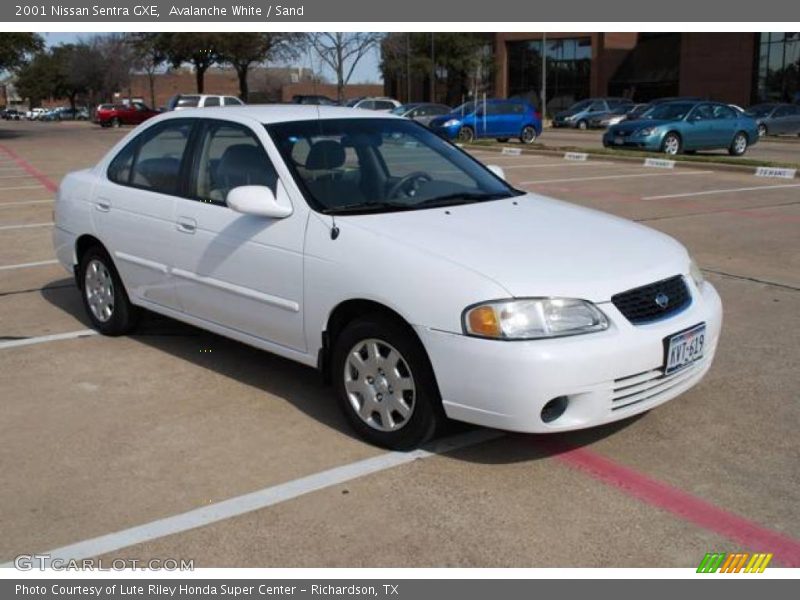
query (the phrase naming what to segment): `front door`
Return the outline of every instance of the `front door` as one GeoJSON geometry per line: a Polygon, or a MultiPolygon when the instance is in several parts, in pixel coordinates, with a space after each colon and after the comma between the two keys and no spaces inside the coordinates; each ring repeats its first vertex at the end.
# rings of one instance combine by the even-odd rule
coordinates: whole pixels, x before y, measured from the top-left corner
{"type": "Polygon", "coordinates": [[[179,234],[179,252],[173,271],[179,300],[185,312],[206,321],[296,350],[305,350],[302,315],[302,253],[306,213],[297,211],[283,220],[236,213],[226,205],[226,195],[232,188],[245,185],[260,185],[270,187],[280,203],[291,203],[259,138],[250,128],[237,123],[208,119],[198,139],[188,198],[178,199],[174,226],[179,234]]]}

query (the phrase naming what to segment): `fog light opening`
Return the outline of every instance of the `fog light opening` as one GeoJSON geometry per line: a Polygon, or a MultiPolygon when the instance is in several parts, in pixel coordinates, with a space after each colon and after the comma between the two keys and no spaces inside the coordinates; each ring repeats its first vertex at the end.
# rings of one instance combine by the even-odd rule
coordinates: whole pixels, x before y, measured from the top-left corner
{"type": "Polygon", "coordinates": [[[569,403],[568,397],[563,396],[552,399],[544,405],[541,411],[541,418],[544,423],[551,423],[563,415],[569,403]]]}

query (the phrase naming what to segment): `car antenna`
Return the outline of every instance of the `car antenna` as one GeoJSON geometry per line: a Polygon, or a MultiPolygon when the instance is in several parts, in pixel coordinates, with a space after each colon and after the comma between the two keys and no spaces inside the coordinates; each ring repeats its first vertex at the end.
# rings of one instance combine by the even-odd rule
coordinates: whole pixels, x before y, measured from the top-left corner
{"type": "MultiPolygon", "coordinates": [[[[312,54],[310,51],[308,54],[311,67],[312,86],[313,86],[314,95],[317,96],[316,101],[316,109],[318,116],[318,126],[320,137],[323,133],[321,123],[321,111],[319,101],[319,91],[317,85],[317,74],[314,68],[312,54]]],[[[340,234],[340,230],[336,224],[335,215],[331,215],[331,219],[330,236],[331,240],[336,240],[340,234]]],[[[321,60],[319,64],[321,67],[321,60]]]]}

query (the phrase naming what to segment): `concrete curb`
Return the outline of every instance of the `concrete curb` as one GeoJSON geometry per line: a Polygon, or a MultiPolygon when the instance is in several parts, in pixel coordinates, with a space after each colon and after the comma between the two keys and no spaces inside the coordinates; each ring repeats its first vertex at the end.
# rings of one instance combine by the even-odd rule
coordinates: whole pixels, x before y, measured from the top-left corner
{"type": "MultiPolygon", "coordinates": [[[[507,147],[475,145],[464,145],[463,148],[469,150],[482,150],[490,152],[495,152],[499,155],[509,155],[513,156],[536,155],[564,158],[568,155],[585,154],[588,160],[596,159],[600,160],[623,163],[635,163],[644,166],[646,161],[661,160],[646,157],[618,155],[592,152],[588,150],[578,152],[574,151],[541,149],[535,148],[510,148],[513,152],[508,152],[507,147]]],[[[673,158],[675,168],[689,168],[703,170],[713,170],[746,173],[756,176],[757,170],[765,168],[774,169],[773,167],[750,165],[739,165],[711,162],[690,161],[673,158]]],[[[794,169],[794,177],[780,177],[788,179],[800,178],[800,169],[794,169]]]]}

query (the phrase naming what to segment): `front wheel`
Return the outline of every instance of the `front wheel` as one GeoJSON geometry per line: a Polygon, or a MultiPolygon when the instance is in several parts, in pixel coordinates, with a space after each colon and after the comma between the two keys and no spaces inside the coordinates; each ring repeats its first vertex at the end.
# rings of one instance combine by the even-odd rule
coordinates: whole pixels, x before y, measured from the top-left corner
{"type": "Polygon", "coordinates": [[[529,126],[524,127],[520,135],[520,141],[524,144],[532,144],[537,138],[537,133],[534,127],[529,125],[529,126]]]}
{"type": "Polygon", "coordinates": [[[470,143],[475,139],[475,134],[473,130],[469,127],[462,127],[458,134],[458,140],[462,143],[470,143]]]}
{"type": "Polygon", "coordinates": [[[440,398],[432,368],[420,343],[407,327],[393,320],[377,315],[362,317],[346,326],[335,342],[331,364],[333,378],[339,403],[348,421],[361,437],[374,444],[396,450],[409,450],[417,447],[432,438],[443,417],[440,398]]]}
{"type": "Polygon", "coordinates": [[[130,301],[117,271],[107,253],[98,245],[87,250],[80,260],[78,282],[84,306],[94,328],[104,335],[115,336],[126,334],[134,329],[138,321],[139,311],[130,301]]]}
{"type": "Polygon", "coordinates": [[[677,155],[681,153],[682,147],[681,137],[676,132],[669,132],[663,139],[661,148],[663,153],[670,155],[677,155]]]}
{"type": "Polygon", "coordinates": [[[743,132],[738,132],[734,137],[732,142],[729,148],[729,154],[733,156],[740,156],[744,155],[747,149],[748,145],[748,140],[746,134],[743,132]]]}
{"type": "Polygon", "coordinates": [[[582,119],[583,120],[578,121],[577,126],[577,128],[581,130],[585,130],[589,127],[587,121],[582,119]]]}

